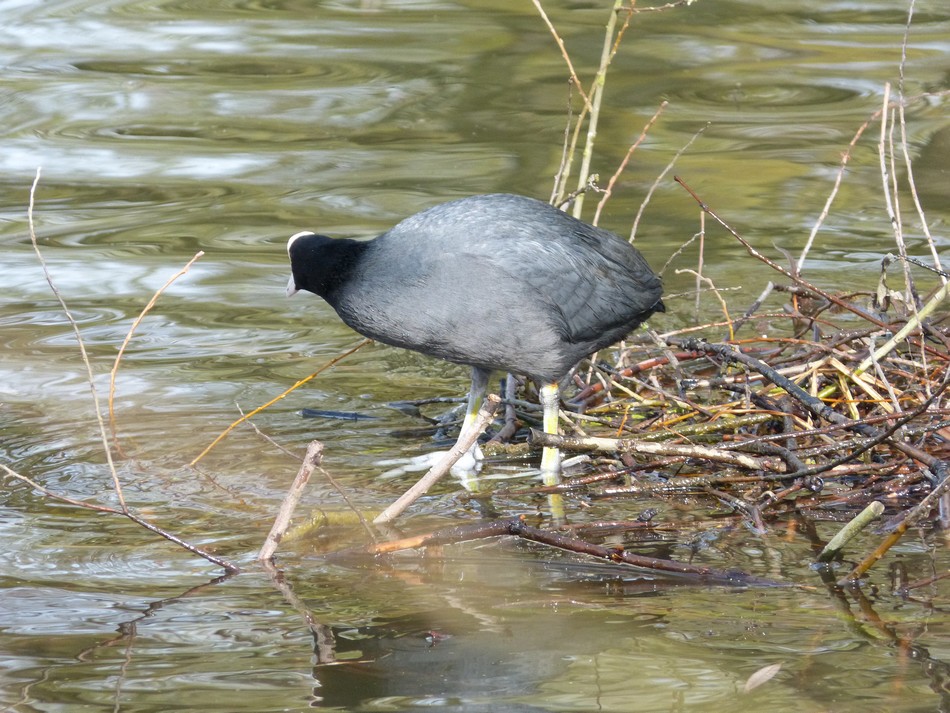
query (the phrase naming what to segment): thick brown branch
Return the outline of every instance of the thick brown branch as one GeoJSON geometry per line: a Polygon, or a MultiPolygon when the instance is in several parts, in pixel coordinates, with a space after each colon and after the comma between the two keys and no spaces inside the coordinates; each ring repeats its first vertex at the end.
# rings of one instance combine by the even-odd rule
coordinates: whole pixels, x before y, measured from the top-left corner
{"type": "Polygon", "coordinates": [[[657,456],[674,456],[703,459],[746,469],[775,471],[784,469],[784,465],[776,459],[764,458],[757,458],[741,453],[702,445],[661,443],[627,438],[579,437],[550,434],[531,428],[531,442],[547,447],[562,448],[566,450],[630,453],[657,456]]]}

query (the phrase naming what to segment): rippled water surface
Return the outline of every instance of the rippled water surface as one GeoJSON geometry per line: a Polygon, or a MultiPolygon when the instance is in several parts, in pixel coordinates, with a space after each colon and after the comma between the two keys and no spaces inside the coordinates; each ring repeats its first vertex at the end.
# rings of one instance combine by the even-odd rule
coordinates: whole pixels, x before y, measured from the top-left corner
{"type": "MultiPolygon", "coordinates": [[[[200,249],[205,255],[168,290],[134,333],[116,381],[117,466],[127,501],[146,518],[248,570],[221,582],[218,569],[121,518],[54,502],[22,482],[4,479],[0,515],[0,705],[14,711],[119,710],[153,711],[386,710],[530,711],[949,710],[950,646],[945,584],[915,603],[890,596],[883,567],[868,599],[832,595],[808,567],[815,555],[795,531],[759,536],[736,530],[703,547],[660,537],[655,551],[687,559],[692,545],[704,563],[814,587],[736,590],[679,586],[505,540],[450,547],[441,559],[406,558],[375,564],[324,559],[324,553],[368,538],[333,485],[315,476],[301,507],[335,523],[283,544],[284,590],[252,563],[298,463],[243,425],[194,468],[186,466],[224,427],[359,341],[322,302],[306,294],[286,301],[286,236],[306,227],[333,235],[372,236],[410,213],[455,197],[499,190],[547,198],[559,164],[568,97],[565,62],[531,2],[487,0],[0,2],[0,278],[0,461],[66,498],[115,505],[86,375],[75,341],[30,243],[26,217],[31,183],[42,166],[35,199],[36,235],[50,273],[82,332],[104,414],[112,363],[135,317],[154,293],[200,249]],[[749,695],[740,689],[756,669],[782,662],[779,676],[749,695]]],[[[780,261],[779,247],[798,254],[831,191],[842,154],[865,121],[872,123],[853,150],[842,188],[803,270],[815,282],[841,290],[874,287],[882,255],[895,249],[881,187],[877,118],[887,81],[896,93],[907,13],[905,1],[700,1],[686,8],[636,15],[610,70],[593,168],[605,183],[662,100],[670,102],[616,187],[600,223],[624,235],[655,178],[697,131],[708,125],[674,168],[753,243],[780,261]]],[[[380,345],[363,349],[254,419],[263,433],[298,455],[314,437],[326,443],[325,466],[358,509],[375,512],[408,486],[414,474],[385,477],[382,462],[435,448],[424,421],[386,405],[399,399],[462,395],[466,370],[380,345]],[[362,420],[301,419],[302,407],[358,413],[362,420]]],[[[936,0],[919,0],[908,39],[904,72],[907,141],[922,205],[940,251],[950,216],[950,126],[945,95],[950,68],[950,8],[936,0]]],[[[637,230],[637,244],[657,268],[699,227],[697,206],[667,175],[659,184],[637,230]]],[[[709,231],[704,268],[741,313],[773,276],[724,232],[709,231]]],[[[547,0],[546,7],[584,78],[597,66],[610,3],[547,0]]],[[[665,272],[668,312],[653,326],[670,331],[696,321],[691,276],[674,271],[697,266],[695,252],[685,251],[665,272]]],[[[476,519],[477,510],[446,482],[402,526],[410,533],[476,519]]],[[[923,535],[905,542],[895,556],[917,569],[946,571],[945,543],[923,535]]],[[[651,502],[621,506],[569,506],[572,519],[633,518],[651,502]]],[[[916,211],[907,196],[902,207],[910,253],[928,254],[916,211]]],[[[540,501],[501,499],[496,506],[511,513],[544,509],[540,501]]]]}

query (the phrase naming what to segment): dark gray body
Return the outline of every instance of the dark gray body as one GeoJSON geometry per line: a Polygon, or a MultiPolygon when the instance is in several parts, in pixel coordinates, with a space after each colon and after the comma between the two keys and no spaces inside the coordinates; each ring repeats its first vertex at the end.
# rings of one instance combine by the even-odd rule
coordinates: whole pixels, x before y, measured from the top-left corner
{"type": "Polygon", "coordinates": [[[573,218],[541,201],[513,195],[498,194],[469,197],[440,205],[409,217],[376,239],[363,242],[304,234],[288,246],[295,286],[321,295],[353,330],[382,342],[488,370],[510,371],[549,383],[560,379],[582,358],[621,339],[654,312],[663,311],[661,282],[638,251],[618,236],[573,218]]]}

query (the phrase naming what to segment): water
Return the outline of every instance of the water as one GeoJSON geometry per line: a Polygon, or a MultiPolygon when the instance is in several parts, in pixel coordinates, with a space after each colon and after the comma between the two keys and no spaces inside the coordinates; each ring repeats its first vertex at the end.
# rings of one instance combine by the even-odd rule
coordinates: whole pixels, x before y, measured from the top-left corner
{"type": "MultiPolygon", "coordinates": [[[[822,587],[807,536],[791,527],[762,536],[726,528],[698,552],[701,561],[812,587],[729,591],[643,577],[539,548],[501,540],[448,547],[442,560],[405,557],[374,564],[324,560],[323,553],[366,541],[364,532],[327,479],[315,477],[301,509],[326,514],[335,524],[283,544],[280,559],[292,597],[251,564],[298,464],[246,427],[237,428],[196,470],[185,467],[227,424],[359,341],[324,304],[305,295],[286,301],[285,237],[302,228],[366,237],[433,203],[475,193],[507,190],[546,198],[559,162],[567,99],[565,64],[531,4],[483,1],[0,2],[0,184],[0,335],[0,461],[64,496],[115,505],[84,372],[73,337],[30,246],[25,214],[36,169],[42,167],[35,208],[37,237],[50,272],[79,323],[104,400],[109,370],[132,321],[155,291],[200,249],[207,254],[168,290],[138,329],[119,368],[115,404],[125,498],[145,517],[249,569],[218,583],[219,570],[124,520],[52,502],[22,483],[4,481],[0,570],[0,703],[14,711],[167,710],[617,710],[948,710],[946,584],[937,583],[909,601],[889,595],[886,564],[877,567],[869,600],[822,587]],[[740,688],[756,669],[782,662],[777,678],[748,695],[740,688]]],[[[798,254],[831,189],[843,149],[882,103],[884,82],[897,83],[907,6],[892,2],[703,2],[686,9],[637,16],[610,72],[594,168],[605,182],[663,98],[671,102],[618,185],[600,223],[623,234],[655,177],[698,130],[710,124],[674,169],[752,242],[779,260],[778,245],[798,254]]],[[[378,510],[409,484],[412,475],[381,481],[379,461],[433,449],[429,434],[404,435],[424,423],[384,405],[392,400],[463,394],[465,370],[377,345],[358,352],[254,420],[263,432],[298,454],[313,437],[327,444],[326,466],[361,510],[378,510]],[[357,412],[374,420],[302,420],[304,407],[357,412]]],[[[881,255],[895,248],[882,196],[875,121],[853,152],[842,190],[803,270],[814,281],[835,289],[873,288],[881,255]]],[[[934,95],[908,104],[907,131],[919,193],[940,250],[946,248],[948,128],[945,99],[934,95]]],[[[909,39],[904,94],[946,91],[950,15],[940,2],[919,1],[909,39]]],[[[657,267],[698,228],[698,208],[667,175],[640,222],[637,244],[657,267]]],[[[724,233],[709,231],[705,269],[740,313],[774,276],[724,233]]],[[[585,78],[597,64],[607,15],[602,3],[545,3],[585,78]]],[[[476,510],[447,482],[403,526],[410,533],[475,519],[476,510]]],[[[692,277],[673,271],[697,266],[695,252],[685,252],[666,272],[669,313],[654,326],[669,330],[693,323],[692,277]]],[[[947,570],[941,541],[931,534],[909,537],[891,559],[916,573],[947,570]]],[[[570,509],[574,520],[626,517],[659,506],[673,523],[685,516],[666,502],[632,502],[570,509]]],[[[910,253],[928,253],[906,191],[902,197],[910,253]]],[[[642,547],[686,559],[690,542],[674,532],[642,547]]],[[[497,503],[515,513],[544,508],[541,502],[512,497],[497,503]]]]}

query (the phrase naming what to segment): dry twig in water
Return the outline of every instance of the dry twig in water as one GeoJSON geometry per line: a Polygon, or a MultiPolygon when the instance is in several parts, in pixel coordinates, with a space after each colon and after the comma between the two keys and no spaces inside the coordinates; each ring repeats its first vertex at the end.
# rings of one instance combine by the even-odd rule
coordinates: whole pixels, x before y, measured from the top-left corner
{"type": "Polygon", "coordinates": [[[26,483],[48,497],[75,506],[90,510],[121,515],[141,526],[193,553],[223,568],[231,574],[239,571],[237,567],[226,560],[200,549],[132,512],[126,504],[120,480],[112,456],[107,431],[94,381],[93,370],[78,325],[68,308],[64,299],[53,281],[45,260],[39,248],[34,225],[34,216],[35,195],[42,171],[38,168],[30,192],[28,212],[28,223],[31,242],[41,265],[48,284],[60,303],[62,310],[74,332],[86,370],[104,452],[112,479],[114,492],[119,503],[119,508],[95,504],[63,496],[41,486],[31,479],[16,472],[5,465],[0,466],[9,476],[26,483]]]}
{"type": "Polygon", "coordinates": [[[197,456],[188,465],[193,467],[205,456],[236,427],[269,407],[286,396],[293,391],[365,346],[371,343],[371,339],[364,339],[354,347],[328,361],[313,373],[297,382],[280,394],[264,404],[245,414],[231,424],[220,434],[197,456]]]}

